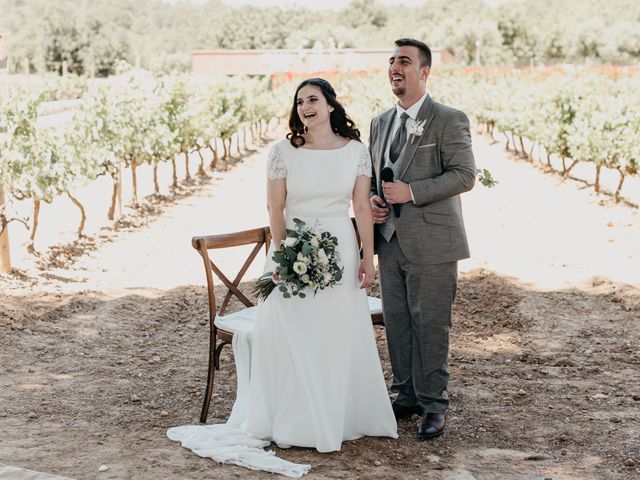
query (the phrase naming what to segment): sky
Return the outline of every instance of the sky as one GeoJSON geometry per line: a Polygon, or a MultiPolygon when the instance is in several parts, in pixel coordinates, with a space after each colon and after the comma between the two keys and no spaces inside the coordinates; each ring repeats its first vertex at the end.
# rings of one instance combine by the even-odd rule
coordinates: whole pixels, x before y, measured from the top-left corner
{"type": "MultiPolygon", "coordinates": [[[[239,7],[245,5],[267,6],[296,7],[304,6],[310,9],[326,9],[339,10],[351,4],[350,0],[221,0],[227,5],[239,7]]],[[[423,4],[426,0],[377,0],[377,3],[392,5],[402,5],[413,6],[423,4]]],[[[491,5],[499,3],[504,0],[484,0],[486,3],[491,5]]]]}

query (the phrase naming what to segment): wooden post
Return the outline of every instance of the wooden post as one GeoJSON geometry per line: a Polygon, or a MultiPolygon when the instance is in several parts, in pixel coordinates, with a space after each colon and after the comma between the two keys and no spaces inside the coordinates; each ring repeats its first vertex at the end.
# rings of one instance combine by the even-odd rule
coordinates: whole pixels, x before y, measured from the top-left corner
{"type": "MultiPolygon", "coordinates": [[[[7,273],[11,271],[10,250],[9,239],[8,224],[5,215],[0,212],[0,273],[7,273]]],[[[0,183],[0,209],[4,204],[5,200],[3,187],[0,183]]]]}

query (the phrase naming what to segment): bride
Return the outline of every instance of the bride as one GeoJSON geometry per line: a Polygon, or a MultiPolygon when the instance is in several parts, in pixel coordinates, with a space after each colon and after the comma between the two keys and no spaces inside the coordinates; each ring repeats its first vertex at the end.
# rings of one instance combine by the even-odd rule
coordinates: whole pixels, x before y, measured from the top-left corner
{"type": "MultiPolygon", "coordinates": [[[[231,417],[226,425],[187,426],[170,429],[167,435],[198,454],[219,461],[298,477],[309,471],[309,466],[292,464],[262,449],[272,442],[283,448],[294,446],[313,448],[320,452],[339,451],[343,441],[369,436],[397,437],[397,428],[387,391],[373,333],[365,290],[374,281],[373,250],[373,230],[369,199],[371,162],[368,150],[360,141],[360,133],[339,102],[331,85],[325,79],[311,78],[297,86],[289,121],[290,133],[269,150],[267,170],[267,199],[273,248],[278,248],[286,237],[285,228],[294,229],[293,218],[299,218],[315,230],[327,231],[336,237],[344,274],[339,284],[306,296],[285,298],[277,288],[259,307],[254,330],[250,339],[234,338],[236,362],[244,356],[251,367],[242,386],[242,374],[238,372],[238,394],[231,417]],[[349,211],[351,201],[362,246],[361,259],[349,211]]],[[[270,251],[265,271],[274,270],[270,251]]]]}

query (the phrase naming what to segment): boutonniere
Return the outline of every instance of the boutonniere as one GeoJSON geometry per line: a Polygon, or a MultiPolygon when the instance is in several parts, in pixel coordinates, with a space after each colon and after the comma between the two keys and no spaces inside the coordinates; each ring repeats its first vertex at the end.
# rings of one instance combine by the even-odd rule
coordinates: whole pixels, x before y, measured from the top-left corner
{"type": "Polygon", "coordinates": [[[408,127],[408,131],[410,138],[410,143],[413,144],[416,138],[421,137],[423,133],[426,119],[421,120],[423,121],[418,121],[412,120],[408,127]]]}

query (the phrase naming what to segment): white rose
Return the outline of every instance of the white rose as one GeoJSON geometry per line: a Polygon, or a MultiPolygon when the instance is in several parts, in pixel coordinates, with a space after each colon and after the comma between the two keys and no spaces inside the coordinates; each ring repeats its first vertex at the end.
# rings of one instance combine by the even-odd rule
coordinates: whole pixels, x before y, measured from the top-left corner
{"type": "Polygon", "coordinates": [[[309,275],[305,274],[303,274],[300,279],[302,282],[303,283],[308,284],[310,280],[310,279],[309,275]]]}
{"type": "Polygon", "coordinates": [[[294,271],[298,274],[301,275],[306,273],[307,271],[307,267],[305,263],[301,262],[295,262],[293,266],[294,271]]]}
{"type": "Polygon", "coordinates": [[[297,238],[295,237],[288,237],[283,241],[284,245],[288,247],[292,247],[296,244],[297,240],[297,238]]]}
{"type": "Polygon", "coordinates": [[[323,277],[325,284],[327,284],[333,280],[333,276],[329,272],[325,272],[323,275],[323,277]]]}
{"type": "Polygon", "coordinates": [[[318,263],[321,265],[327,265],[329,262],[329,260],[323,248],[318,251],[318,263]]]}
{"type": "Polygon", "coordinates": [[[314,248],[318,248],[319,244],[319,240],[317,236],[313,236],[311,240],[310,241],[311,246],[314,248]]]}

